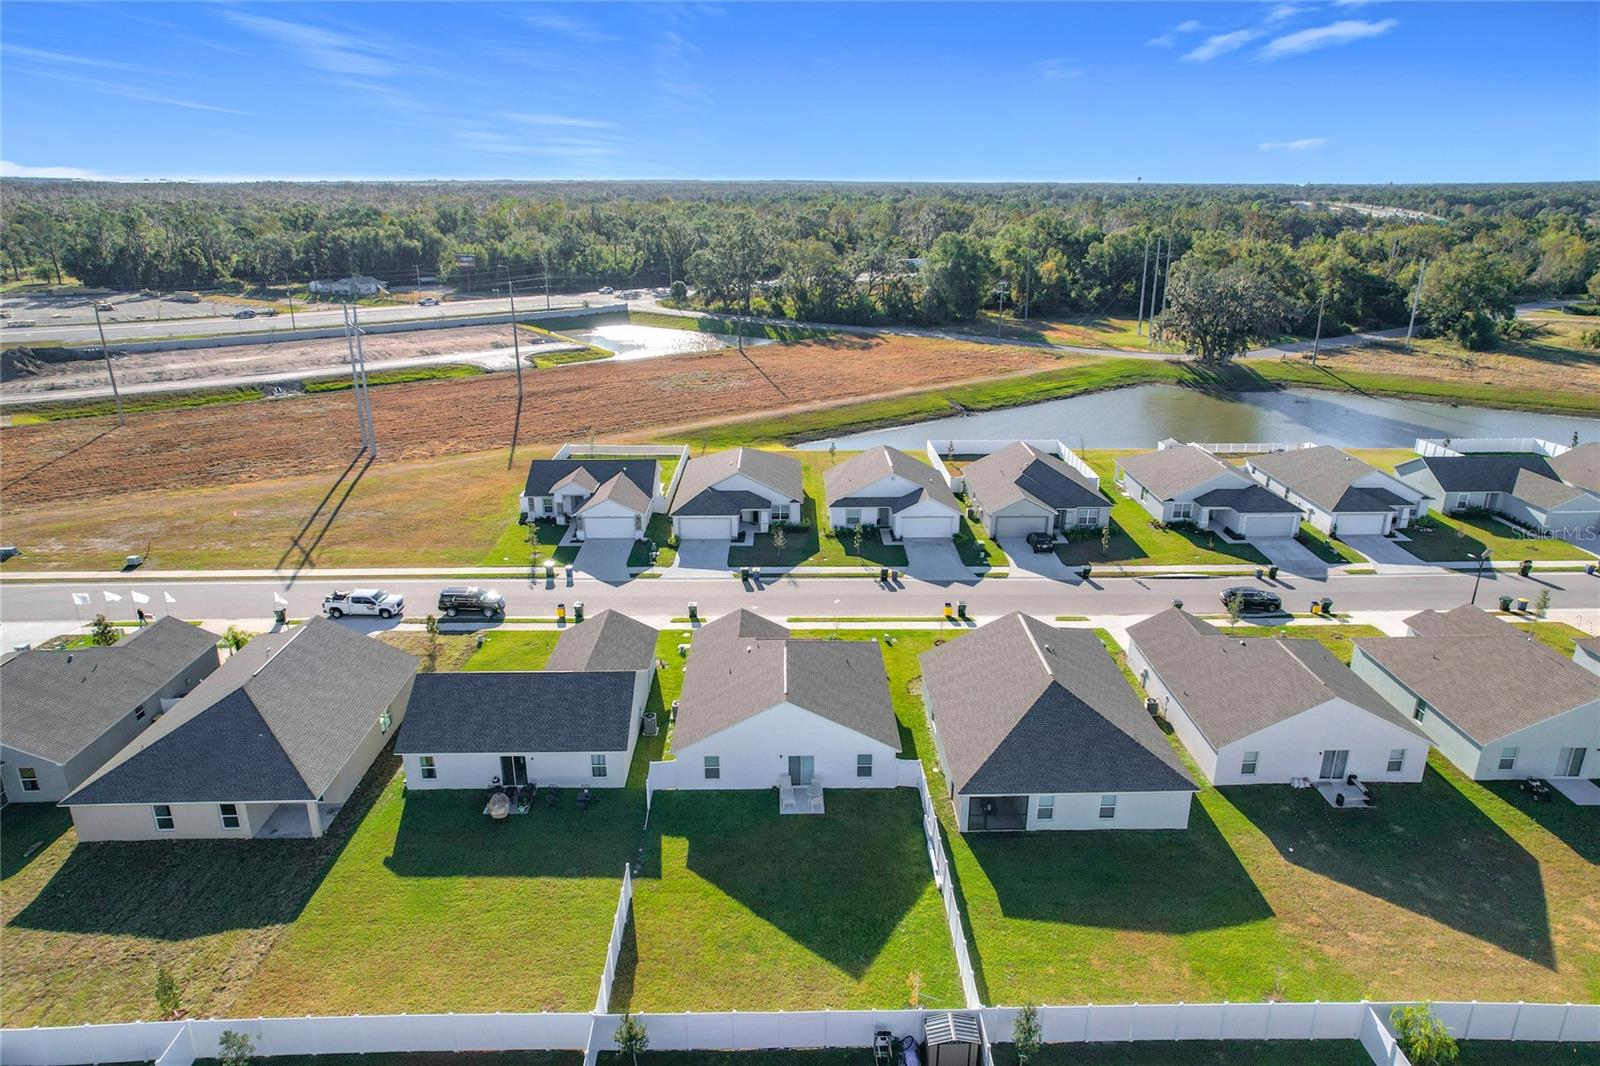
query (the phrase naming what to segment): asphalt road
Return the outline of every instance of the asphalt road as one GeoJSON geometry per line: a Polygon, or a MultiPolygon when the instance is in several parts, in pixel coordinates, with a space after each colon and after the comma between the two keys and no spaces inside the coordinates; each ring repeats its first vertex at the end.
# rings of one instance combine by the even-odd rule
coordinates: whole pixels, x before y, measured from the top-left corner
{"type": "MultiPolygon", "coordinates": [[[[1391,612],[1454,607],[1470,600],[1475,578],[1471,573],[1430,572],[1413,574],[1335,575],[1322,582],[1293,577],[1275,582],[1236,578],[1093,578],[1085,586],[1019,577],[945,586],[909,580],[902,587],[888,591],[869,578],[776,578],[761,588],[750,589],[731,579],[638,579],[616,586],[578,574],[571,583],[517,580],[484,580],[506,596],[510,617],[553,617],[556,604],[583,601],[589,614],[610,607],[658,624],[687,612],[687,602],[696,601],[704,615],[713,617],[741,606],[772,616],[852,617],[938,615],[946,601],[967,600],[970,612],[984,619],[1019,610],[1050,619],[1057,615],[1135,615],[1155,613],[1179,597],[1193,610],[1219,612],[1221,589],[1247,583],[1278,591],[1289,611],[1306,612],[1312,598],[1332,597],[1337,611],[1391,612]]],[[[323,596],[335,587],[348,588],[359,582],[312,579],[294,582],[225,580],[144,582],[119,578],[100,582],[0,582],[0,622],[73,621],[103,612],[114,620],[132,618],[135,606],[127,593],[136,590],[152,597],[151,612],[160,613],[164,590],[176,598],[172,612],[194,620],[270,618],[275,592],[287,599],[291,618],[318,613],[323,596]],[[90,593],[92,605],[74,610],[72,592],[90,593]],[[104,603],[102,589],[123,595],[121,603],[104,603]]],[[[1555,573],[1523,578],[1514,573],[1485,573],[1477,602],[1492,606],[1499,594],[1536,598],[1543,588],[1551,591],[1553,609],[1600,609],[1600,579],[1579,573],[1555,573]]],[[[408,616],[417,617],[435,610],[437,590],[460,579],[359,581],[405,595],[408,616]]]]}

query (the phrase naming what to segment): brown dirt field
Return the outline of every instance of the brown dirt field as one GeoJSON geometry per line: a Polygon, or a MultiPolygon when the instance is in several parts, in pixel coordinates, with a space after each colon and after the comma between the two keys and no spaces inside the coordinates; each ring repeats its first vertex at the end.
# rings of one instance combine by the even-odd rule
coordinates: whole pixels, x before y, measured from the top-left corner
{"type": "Polygon", "coordinates": [[[1600,351],[1580,346],[1577,337],[1587,320],[1540,322],[1535,333],[1527,338],[1503,342],[1494,352],[1469,352],[1448,340],[1435,338],[1417,340],[1409,353],[1401,341],[1392,341],[1328,353],[1321,362],[1344,369],[1422,377],[1434,380],[1474,382],[1506,387],[1600,392],[1600,351]]]}
{"type": "MultiPolygon", "coordinates": [[[[756,366],[735,352],[581,366],[536,372],[528,378],[519,439],[523,445],[637,436],[648,430],[876,396],[1077,362],[1036,349],[992,346],[916,337],[837,337],[830,340],[760,347],[748,351],[756,366]]],[[[125,429],[108,417],[13,427],[0,431],[0,495],[29,505],[95,498],[146,490],[243,483],[344,467],[354,452],[357,438],[351,395],[345,392],[271,401],[129,415],[125,429]]],[[[510,443],[515,412],[515,378],[503,373],[468,380],[384,386],[372,394],[382,464],[491,449],[510,443]]]]}

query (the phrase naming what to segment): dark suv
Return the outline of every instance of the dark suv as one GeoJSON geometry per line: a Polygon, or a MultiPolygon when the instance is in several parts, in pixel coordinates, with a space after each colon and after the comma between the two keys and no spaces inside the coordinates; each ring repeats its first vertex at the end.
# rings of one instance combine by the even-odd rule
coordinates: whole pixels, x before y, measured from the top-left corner
{"type": "Polygon", "coordinates": [[[448,616],[453,616],[462,611],[477,611],[488,617],[497,617],[503,615],[505,608],[505,601],[503,596],[497,592],[480,587],[455,586],[444,588],[439,595],[438,607],[441,612],[448,616]]]}
{"type": "Polygon", "coordinates": [[[1054,538],[1050,533],[1036,531],[1027,534],[1026,541],[1035,553],[1047,553],[1054,551],[1054,538]]]}
{"type": "Polygon", "coordinates": [[[1249,613],[1276,613],[1282,610],[1281,598],[1275,593],[1247,586],[1239,586],[1226,589],[1219,596],[1225,607],[1235,596],[1240,599],[1243,611],[1249,613]]]}

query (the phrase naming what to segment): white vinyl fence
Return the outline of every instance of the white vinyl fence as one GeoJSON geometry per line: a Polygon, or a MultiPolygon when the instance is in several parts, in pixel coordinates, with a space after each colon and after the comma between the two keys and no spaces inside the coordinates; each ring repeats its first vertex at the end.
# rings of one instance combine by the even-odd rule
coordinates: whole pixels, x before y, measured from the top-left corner
{"type": "Polygon", "coordinates": [[[672,498],[686,466],[689,455],[689,446],[650,445],[586,444],[569,442],[564,444],[554,455],[555,459],[594,457],[645,458],[674,458],[678,460],[672,479],[663,489],[663,494],[656,502],[664,509],[672,498]]]}
{"type": "Polygon", "coordinates": [[[618,904],[614,916],[614,921],[594,1010],[598,1014],[608,1011],[619,955],[631,909],[633,890],[631,867],[625,865],[618,904]]]}
{"type": "MultiPolygon", "coordinates": [[[[920,760],[898,760],[915,768],[915,783],[921,799],[923,828],[935,882],[940,892],[949,935],[956,958],[966,1007],[973,1009],[982,1005],[978,992],[959,907],[955,894],[947,856],[943,844],[933,798],[920,760]]],[[[901,773],[909,775],[909,767],[901,773]]]]}
{"type": "MultiPolygon", "coordinates": [[[[948,439],[927,440],[925,451],[929,463],[954,492],[965,492],[965,478],[949,470],[942,459],[957,456],[986,456],[1019,442],[1019,439],[948,439]]],[[[1059,439],[1020,439],[1024,443],[1057,457],[1084,476],[1097,480],[1098,476],[1089,465],[1059,439]]]]}
{"type": "Polygon", "coordinates": [[[1424,457],[1447,457],[1478,453],[1532,453],[1554,458],[1570,450],[1569,446],[1536,438],[1520,437],[1521,438],[1417,438],[1414,450],[1424,457]]]}
{"type": "Polygon", "coordinates": [[[1319,446],[1313,442],[1283,443],[1253,442],[1195,442],[1191,445],[1214,455],[1225,454],[1239,455],[1248,454],[1266,454],[1311,448],[1319,446]]]}

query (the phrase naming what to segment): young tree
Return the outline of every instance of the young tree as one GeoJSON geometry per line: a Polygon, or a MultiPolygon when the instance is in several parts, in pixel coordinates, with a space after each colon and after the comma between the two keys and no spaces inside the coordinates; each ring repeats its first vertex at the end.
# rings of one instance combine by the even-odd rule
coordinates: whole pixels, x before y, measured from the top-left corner
{"type": "Polygon", "coordinates": [[[439,623],[437,617],[430,613],[425,618],[425,629],[427,636],[427,647],[426,652],[427,672],[436,672],[439,650],[439,623]]]}
{"type": "Polygon", "coordinates": [[[231,624],[223,633],[223,643],[232,651],[236,652],[242,649],[252,638],[252,634],[246,632],[231,624]]]}
{"type": "Polygon", "coordinates": [[[171,1018],[177,1014],[181,1006],[181,998],[176,982],[168,971],[163,967],[158,966],[154,986],[154,996],[157,1008],[163,1019],[171,1018]]]}
{"type": "Polygon", "coordinates": [[[117,629],[112,625],[104,614],[97,614],[91,624],[90,631],[90,641],[95,646],[110,646],[118,643],[119,635],[117,629]]]}
{"type": "Polygon", "coordinates": [[[649,1038],[645,1026],[630,1013],[626,1012],[613,1038],[619,1053],[628,1055],[635,1066],[637,1066],[638,1056],[648,1050],[649,1038]]]}
{"type": "Polygon", "coordinates": [[[784,526],[780,525],[773,525],[771,528],[771,538],[773,546],[781,553],[786,548],[787,536],[784,526]]]}
{"type": "Polygon", "coordinates": [[[1106,523],[1101,530],[1100,541],[1101,551],[1103,555],[1108,555],[1110,550],[1111,534],[1109,523],[1106,523]]]}
{"type": "Polygon", "coordinates": [[[1229,618],[1230,627],[1237,625],[1241,619],[1244,612],[1244,598],[1241,592],[1233,592],[1225,602],[1225,608],[1229,618]]]}
{"type": "Polygon", "coordinates": [[[852,536],[852,545],[854,553],[860,555],[864,537],[864,527],[858,524],[853,527],[852,536]]]}
{"type": "Polygon", "coordinates": [[[1414,1066],[1447,1066],[1457,1060],[1459,1052],[1456,1041],[1447,1028],[1434,1012],[1430,1003],[1425,1002],[1414,1006],[1392,1008],[1390,1016],[1390,1024],[1403,1051],[1414,1066]]]}
{"type": "Polygon", "coordinates": [[[1535,618],[1543,621],[1547,616],[1551,601],[1551,591],[1547,588],[1543,588],[1535,601],[1533,611],[1535,618]]]}
{"type": "Polygon", "coordinates": [[[1042,1045],[1042,1029],[1038,1008],[1030,1003],[1024,1005],[1015,1016],[1013,1028],[1013,1051],[1019,1066],[1025,1066],[1039,1051],[1042,1045]]]}
{"type": "Polygon", "coordinates": [[[827,450],[831,466],[836,462],[836,456],[837,446],[835,441],[830,441],[827,450]]]}
{"type": "Polygon", "coordinates": [[[254,1058],[255,1050],[253,1039],[247,1034],[228,1029],[223,1031],[218,1038],[218,1050],[217,1061],[220,1066],[250,1066],[254,1058]]]}
{"type": "Polygon", "coordinates": [[[1248,264],[1238,263],[1211,271],[1187,258],[1173,267],[1166,291],[1166,308],[1155,321],[1163,336],[1174,338],[1207,364],[1222,365],[1256,345],[1270,343],[1284,333],[1297,314],[1295,303],[1275,291],[1265,276],[1248,264]]]}

